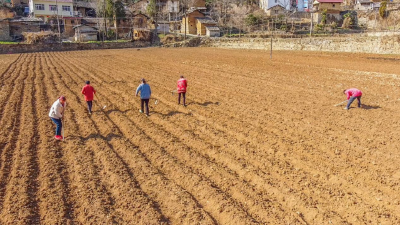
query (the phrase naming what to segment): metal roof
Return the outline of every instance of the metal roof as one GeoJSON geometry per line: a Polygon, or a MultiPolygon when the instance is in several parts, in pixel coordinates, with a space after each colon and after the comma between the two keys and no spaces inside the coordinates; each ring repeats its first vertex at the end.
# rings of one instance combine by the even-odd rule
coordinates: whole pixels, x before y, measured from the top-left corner
{"type": "Polygon", "coordinates": [[[195,17],[200,23],[209,24],[216,24],[216,22],[212,19],[208,17],[195,17]]]}
{"type": "Polygon", "coordinates": [[[220,31],[220,28],[216,26],[206,26],[206,30],[207,29],[211,31],[220,31]]]}

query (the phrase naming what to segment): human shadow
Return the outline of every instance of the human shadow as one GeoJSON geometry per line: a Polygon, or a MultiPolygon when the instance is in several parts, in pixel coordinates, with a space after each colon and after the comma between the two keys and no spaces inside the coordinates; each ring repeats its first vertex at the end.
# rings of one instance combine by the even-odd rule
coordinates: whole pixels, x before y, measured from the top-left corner
{"type": "Polygon", "coordinates": [[[187,114],[182,112],[176,111],[172,111],[167,113],[154,112],[150,112],[150,115],[155,114],[157,114],[165,117],[169,117],[179,114],[187,114]]]}
{"type": "Polygon", "coordinates": [[[220,103],[218,102],[214,102],[208,101],[203,103],[195,102],[191,102],[187,104],[190,105],[198,105],[203,106],[216,105],[220,105],[220,103]]]}
{"type": "Polygon", "coordinates": [[[373,109],[377,109],[382,108],[380,106],[376,105],[367,105],[363,104],[362,107],[362,109],[369,110],[373,109]]]}
{"type": "Polygon", "coordinates": [[[132,109],[123,110],[123,111],[116,109],[113,109],[105,111],[106,114],[111,114],[113,112],[126,113],[130,111],[132,111],[132,109]]]}

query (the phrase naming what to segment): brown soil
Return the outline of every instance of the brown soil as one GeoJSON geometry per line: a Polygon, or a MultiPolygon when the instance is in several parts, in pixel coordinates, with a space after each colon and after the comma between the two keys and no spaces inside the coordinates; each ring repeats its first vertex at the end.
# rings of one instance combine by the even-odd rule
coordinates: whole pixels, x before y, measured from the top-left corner
{"type": "Polygon", "coordinates": [[[275,52],[271,61],[268,52],[203,48],[170,49],[151,48],[138,51],[133,49],[44,53],[0,56],[0,224],[291,224],[400,224],[400,151],[400,125],[399,56],[297,52],[275,52]],[[67,96],[65,143],[53,140],[55,127],[47,116],[50,107],[60,94],[67,96]],[[143,76],[152,87],[151,114],[148,118],[138,112],[140,103],[133,93],[143,76]],[[334,105],[344,100],[343,89],[355,86],[363,90],[363,109],[356,108],[356,102],[348,112],[334,105]],[[88,116],[84,99],[80,92],[85,80],[89,80],[98,91],[93,115],[88,116]],[[187,77],[189,85],[186,108],[177,104],[177,96],[171,94],[181,73],[187,77]]]}

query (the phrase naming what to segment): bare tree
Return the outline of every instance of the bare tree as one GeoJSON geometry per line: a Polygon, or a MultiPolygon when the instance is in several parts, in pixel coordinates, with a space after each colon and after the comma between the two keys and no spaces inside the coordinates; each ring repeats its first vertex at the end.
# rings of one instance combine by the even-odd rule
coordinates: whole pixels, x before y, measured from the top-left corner
{"type": "Polygon", "coordinates": [[[245,26],[245,19],[250,10],[249,7],[245,6],[246,5],[239,6],[235,4],[233,4],[231,5],[232,9],[232,14],[235,15],[231,17],[231,21],[239,28],[239,39],[241,35],[241,31],[245,26]]]}

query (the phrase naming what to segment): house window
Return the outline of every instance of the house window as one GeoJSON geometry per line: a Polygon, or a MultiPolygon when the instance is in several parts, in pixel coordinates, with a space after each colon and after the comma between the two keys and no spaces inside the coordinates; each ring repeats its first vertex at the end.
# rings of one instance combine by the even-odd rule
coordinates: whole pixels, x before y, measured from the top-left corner
{"type": "Polygon", "coordinates": [[[50,11],[57,11],[57,6],[55,5],[49,5],[50,11]]]}
{"type": "Polygon", "coordinates": [[[62,11],[71,11],[70,6],[64,6],[63,4],[62,9],[62,11]]]}
{"type": "Polygon", "coordinates": [[[279,13],[279,10],[274,10],[276,15],[277,14],[279,13]]]}
{"type": "Polygon", "coordinates": [[[45,10],[44,5],[45,4],[35,4],[35,9],[38,10],[45,10]]]}
{"type": "Polygon", "coordinates": [[[278,3],[278,0],[275,0],[275,3],[278,3]]]}
{"type": "Polygon", "coordinates": [[[335,5],[335,4],[332,5],[334,9],[335,5]]]}

